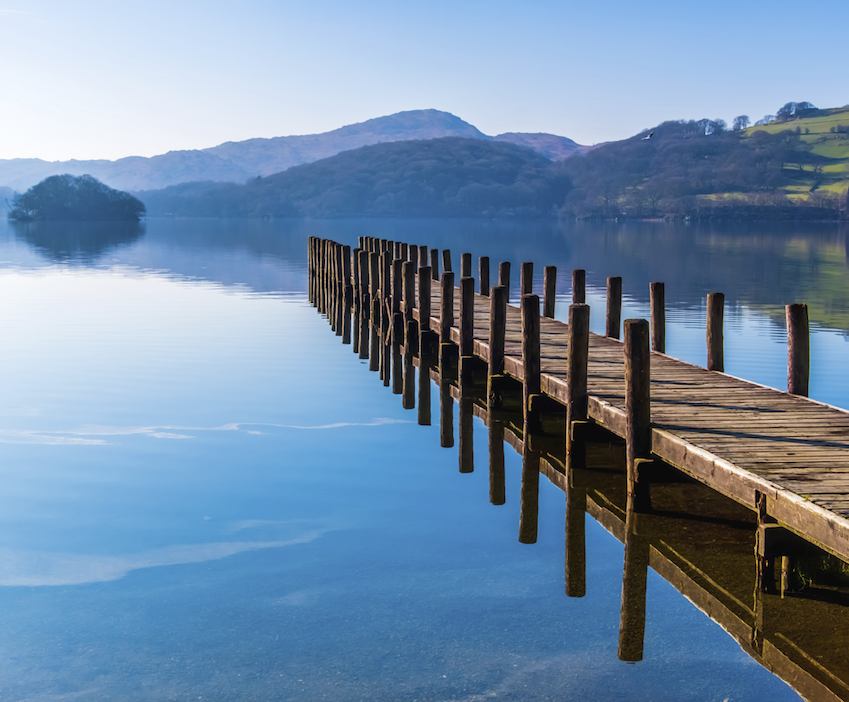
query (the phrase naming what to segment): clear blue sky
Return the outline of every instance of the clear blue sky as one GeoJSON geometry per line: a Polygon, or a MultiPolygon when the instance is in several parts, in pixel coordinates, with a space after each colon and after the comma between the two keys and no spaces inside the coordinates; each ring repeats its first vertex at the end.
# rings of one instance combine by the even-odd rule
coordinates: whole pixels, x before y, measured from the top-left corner
{"type": "Polygon", "coordinates": [[[507,131],[552,132],[586,144],[623,138],[666,119],[761,117],[791,100],[807,100],[822,108],[849,104],[845,0],[695,3],[684,0],[642,3],[598,0],[448,1],[328,0],[148,0],[130,3],[102,0],[0,0],[2,103],[0,114],[0,158],[37,157],[51,160],[148,156],[174,149],[201,148],[246,138],[315,133],[403,110],[434,108],[454,113],[490,135],[507,131]]]}

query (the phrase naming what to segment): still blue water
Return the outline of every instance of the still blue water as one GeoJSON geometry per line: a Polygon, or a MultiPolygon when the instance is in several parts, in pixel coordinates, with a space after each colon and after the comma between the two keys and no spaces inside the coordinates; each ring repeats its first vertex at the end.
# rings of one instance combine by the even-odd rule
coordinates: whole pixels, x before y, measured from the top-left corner
{"type": "MultiPolygon", "coordinates": [[[[440,449],[439,426],[424,427],[338,338],[306,299],[306,236],[327,236],[349,244],[365,233],[536,264],[587,269],[593,330],[603,330],[604,276],[624,276],[625,317],[647,315],[648,280],[667,280],[669,354],[704,363],[704,291],[726,291],[726,371],[782,388],[786,361],[781,311],[785,302],[806,301],[825,310],[814,316],[812,397],[847,406],[845,312],[845,257],[837,256],[845,234],[833,228],[739,235],[767,243],[738,251],[734,231],[566,228],[551,224],[432,222],[241,222],[152,220],[136,228],[74,225],[30,228],[0,224],[0,693],[1,700],[419,700],[793,700],[797,693],[751,660],[723,630],[650,570],[644,662],[633,665],[617,660],[623,547],[587,516],[587,596],[576,600],[563,595],[564,493],[542,480],[538,544],[518,544],[520,457],[507,449],[507,505],[488,504],[487,433],[475,419],[476,472],[459,475],[457,449],[440,449]],[[838,278],[838,293],[817,292],[807,279],[779,280],[787,265],[838,278]],[[784,299],[799,292],[821,299],[784,299]]],[[[565,317],[570,285],[562,280],[558,316],[565,317]]]]}

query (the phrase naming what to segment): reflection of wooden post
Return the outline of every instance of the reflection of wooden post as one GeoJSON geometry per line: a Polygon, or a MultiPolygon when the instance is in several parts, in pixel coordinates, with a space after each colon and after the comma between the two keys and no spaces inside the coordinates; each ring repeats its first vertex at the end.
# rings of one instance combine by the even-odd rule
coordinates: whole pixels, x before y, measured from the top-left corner
{"type": "Polygon", "coordinates": [[[468,394],[462,391],[462,385],[459,402],[459,445],[458,449],[459,457],[459,471],[462,473],[470,473],[474,471],[473,431],[473,398],[468,394]]]}
{"type": "Polygon", "coordinates": [[[498,284],[506,288],[507,301],[509,304],[510,294],[510,276],[511,266],[510,262],[503,261],[499,263],[499,275],[498,284]]]}
{"type": "Polygon", "coordinates": [[[629,505],[633,500],[633,509],[641,511],[651,508],[649,486],[646,474],[647,466],[651,461],[650,353],[649,348],[649,326],[646,320],[631,319],[625,321],[624,355],[625,359],[626,448],[628,495],[629,505]]]}
{"type": "Polygon", "coordinates": [[[349,283],[345,286],[344,293],[343,320],[343,344],[351,344],[352,340],[351,336],[352,332],[351,310],[353,301],[353,287],[351,283],[349,283]]]}
{"type": "Polygon", "coordinates": [[[555,314],[556,280],[556,266],[546,266],[544,269],[544,316],[550,318],[554,318],[555,314]]]}
{"type": "Polygon", "coordinates": [[[420,353],[420,361],[418,383],[418,424],[422,426],[431,426],[431,389],[430,370],[431,357],[420,353]]]}
{"type": "Polygon", "coordinates": [[[565,543],[565,592],[568,597],[583,597],[586,593],[586,548],[585,529],[586,491],[573,486],[572,474],[567,477],[566,498],[565,543]]]}
{"type": "MultiPolygon", "coordinates": [[[[540,328],[539,297],[533,294],[523,295],[521,303],[522,337],[522,351],[524,382],[523,395],[523,415],[525,427],[525,431],[538,432],[540,428],[539,417],[531,415],[531,406],[532,398],[540,394],[541,390],[540,328]]],[[[526,434],[524,442],[528,443],[528,438],[526,434]]]]}
{"type": "Polygon", "coordinates": [[[370,307],[370,303],[368,295],[364,293],[360,302],[360,307],[359,358],[364,360],[369,358],[369,347],[370,339],[369,335],[370,327],[369,321],[371,312],[370,307]]]}
{"type": "Polygon", "coordinates": [[[521,266],[520,283],[522,296],[532,294],[533,292],[533,262],[523,262],[521,266]]]}
{"type": "Polygon", "coordinates": [[[441,447],[450,448],[454,446],[453,415],[453,399],[450,392],[451,386],[447,379],[442,373],[442,369],[440,369],[440,435],[441,447]]]}
{"type": "Polygon", "coordinates": [[[474,362],[474,279],[470,277],[463,277],[460,282],[460,346],[459,350],[460,358],[459,379],[461,387],[469,385],[473,382],[472,373],[474,362]]]}
{"type": "Polygon", "coordinates": [[[432,280],[437,281],[439,280],[439,262],[438,249],[434,248],[430,248],[430,264],[431,268],[432,280]]]}
{"type": "Polygon", "coordinates": [[[707,329],[706,333],[708,352],[707,369],[724,372],[723,333],[724,293],[707,293],[707,329]]]}
{"type": "Polygon", "coordinates": [[[378,293],[380,282],[380,255],[376,252],[371,252],[369,255],[369,296],[373,299],[378,293]]]}
{"type": "Polygon", "coordinates": [[[788,341],[788,393],[804,396],[808,396],[810,361],[809,324],[807,308],[806,304],[791,304],[786,306],[786,317],[788,341]]]}
{"type": "Polygon", "coordinates": [[[454,319],[454,275],[452,271],[447,271],[442,274],[441,283],[440,336],[440,350],[439,365],[441,373],[446,373],[453,351],[450,334],[454,319]]]}
{"type": "Polygon", "coordinates": [[[404,324],[403,315],[400,311],[396,311],[393,315],[392,325],[392,390],[393,394],[402,394],[403,388],[403,378],[401,348],[404,334],[404,324]]]}
{"type": "MultiPolygon", "coordinates": [[[[524,438],[522,458],[523,459],[521,493],[520,498],[520,519],[519,542],[529,544],[536,543],[537,539],[539,506],[539,493],[540,459],[539,454],[530,448],[530,439],[526,432],[524,438]]],[[[537,296],[528,295],[523,297],[523,303],[526,298],[537,296]]]]}
{"type": "Polygon", "coordinates": [[[622,277],[607,277],[607,305],[606,328],[606,336],[610,338],[619,339],[620,333],[622,282],[622,277]]]}
{"type": "Polygon", "coordinates": [[[490,502],[494,505],[505,505],[505,463],[504,440],[504,425],[500,422],[491,418],[488,430],[490,477],[490,502]]]}
{"type": "Polygon", "coordinates": [[[665,287],[663,282],[651,282],[650,287],[651,340],[652,350],[661,353],[665,353],[665,287]]]}
{"type": "MultiPolygon", "coordinates": [[[[569,323],[567,333],[567,389],[566,417],[567,423],[566,449],[569,454],[584,451],[584,441],[575,442],[576,423],[583,423],[587,421],[588,413],[588,397],[587,384],[590,308],[585,304],[572,304],[569,309],[569,323]]],[[[583,465],[582,459],[578,464],[583,465]]]]}
{"type": "Polygon", "coordinates": [[[638,523],[638,514],[630,508],[626,516],[624,568],[620,622],[619,645],[618,653],[619,659],[628,662],[637,662],[643,659],[647,574],[649,555],[649,542],[637,533],[638,523]]]}
{"type": "Polygon", "coordinates": [[[443,272],[452,272],[451,261],[451,253],[449,249],[442,250],[443,264],[443,272]]]}
{"type": "Polygon", "coordinates": [[[472,277],[472,257],[471,253],[461,253],[461,279],[467,277],[472,277]]]}
{"type": "Polygon", "coordinates": [[[490,259],[486,256],[479,257],[479,270],[480,290],[480,294],[484,296],[490,296],[490,259]]]}
{"type": "Polygon", "coordinates": [[[406,323],[406,344],[404,348],[404,373],[403,384],[402,407],[405,409],[413,409],[415,406],[415,368],[413,362],[413,356],[414,354],[412,341],[416,336],[416,325],[415,320],[411,320],[406,323]]]}
{"type": "Polygon", "coordinates": [[[503,401],[501,384],[504,379],[505,342],[506,332],[507,288],[501,284],[492,288],[492,295],[490,301],[490,328],[489,333],[490,355],[488,367],[487,390],[487,402],[489,410],[500,409],[503,401]]]}
{"type": "Polygon", "coordinates": [[[380,336],[379,323],[381,316],[381,312],[380,303],[377,295],[375,295],[371,304],[371,329],[369,357],[369,371],[378,371],[380,367],[381,345],[382,344],[380,336]]]}
{"type": "Polygon", "coordinates": [[[582,269],[574,269],[572,276],[572,300],[573,304],[584,304],[586,301],[585,284],[586,272],[582,269]]]}

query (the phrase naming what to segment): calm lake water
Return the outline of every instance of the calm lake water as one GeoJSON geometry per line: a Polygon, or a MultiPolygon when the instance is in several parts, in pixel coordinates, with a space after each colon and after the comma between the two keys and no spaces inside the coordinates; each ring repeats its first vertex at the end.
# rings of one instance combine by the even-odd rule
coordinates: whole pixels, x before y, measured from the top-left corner
{"type": "Polygon", "coordinates": [[[623,544],[587,515],[586,597],[564,595],[564,494],[541,479],[538,543],[518,542],[521,455],[506,449],[506,505],[490,503],[486,427],[474,419],[475,472],[459,474],[457,448],[440,448],[439,422],[424,427],[333,332],[307,300],[306,238],[313,234],[353,245],[362,234],[514,261],[534,260],[541,290],[542,266],[554,264],[561,273],[557,317],[566,318],[572,268],[586,268],[593,331],[603,331],[605,277],[623,276],[624,318],[648,316],[648,282],[666,281],[668,354],[704,365],[705,293],[718,290],[726,294],[726,371],[780,389],[786,382],[785,303],[807,302],[813,327],[811,397],[849,408],[849,232],[833,226],[723,228],[679,225],[566,225],[553,223],[404,221],[259,221],[153,220],[137,225],[0,225],[0,695],[5,700],[635,700],[795,700],[799,694],[748,656],[731,636],[653,570],[649,572],[644,660],[627,665],[617,658],[623,561],[623,544]]]}

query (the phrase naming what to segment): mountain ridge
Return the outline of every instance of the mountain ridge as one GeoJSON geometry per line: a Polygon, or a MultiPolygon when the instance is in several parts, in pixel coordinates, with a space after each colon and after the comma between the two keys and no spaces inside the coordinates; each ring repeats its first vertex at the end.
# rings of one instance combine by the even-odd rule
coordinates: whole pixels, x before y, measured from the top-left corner
{"type": "Polygon", "coordinates": [[[111,187],[134,191],[152,190],[193,181],[206,181],[240,183],[257,176],[263,177],[360,147],[386,142],[431,139],[449,136],[492,141],[502,141],[530,147],[550,159],[559,160],[586,148],[565,137],[543,134],[506,133],[494,137],[486,135],[469,123],[450,113],[433,109],[406,111],[371,119],[319,134],[284,136],[229,142],[198,150],[176,150],[150,157],[130,156],[112,161],[103,159],[91,160],[46,161],[39,159],[0,159],[0,184],[22,191],[49,176],[66,173],[73,175],[92,175],[111,187]]]}

